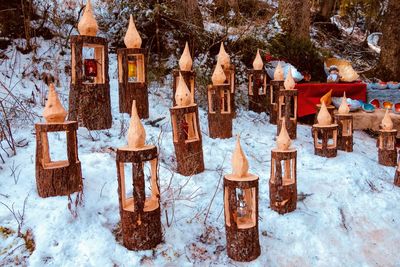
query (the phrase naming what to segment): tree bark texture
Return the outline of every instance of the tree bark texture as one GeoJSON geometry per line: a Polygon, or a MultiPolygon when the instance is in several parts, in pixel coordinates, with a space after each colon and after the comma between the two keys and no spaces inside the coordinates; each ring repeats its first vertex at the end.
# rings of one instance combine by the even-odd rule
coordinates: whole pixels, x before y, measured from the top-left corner
{"type": "Polygon", "coordinates": [[[299,39],[310,39],[311,8],[309,0],[279,0],[279,15],[280,25],[283,31],[294,38],[299,39]]]}
{"type": "Polygon", "coordinates": [[[280,118],[285,118],[285,126],[288,132],[289,136],[292,140],[297,138],[297,111],[294,109],[297,109],[297,93],[298,93],[296,89],[292,90],[279,90],[279,98],[278,109],[279,107],[278,114],[279,114],[277,124],[277,137],[281,130],[283,120],[280,118]]]}
{"type": "Polygon", "coordinates": [[[352,152],[353,150],[353,116],[350,114],[340,115],[342,114],[335,114],[334,117],[335,118],[335,122],[338,126],[338,141],[337,139],[338,145],[338,149],[344,151],[348,152],[352,152]],[[343,126],[346,121],[348,122],[348,127],[351,127],[352,131],[350,136],[344,136],[343,133],[343,126]]]}
{"type": "MultiPolygon", "coordinates": [[[[233,113],[232,108],[229,113],[222,113],[222,100],[221,96],[220,91],[226,90],[228,85],[222,85],[218,86],[213,86],[207,90],[215,90],[215,93],[211,95],[211,99],[207,102],[212,104],[212,108],[213,112],[211,112],[211,107],[209,106],[208,116],[209,132],[209,136],[212,138],[219,138],[223,139],[232,137],[232,127],[233,113]]],[[[233,95],[231,93],[231,98],[233,95]]]]}
{"type": "Polygon", "coordinates": [[[248,99],[249,101],[248,106],[249,110],[259,113],[263,112],[267,112],[267,96],[269,92],[268,87],[268,82],[267,84],[268,76],[264,70],[249,70],[248,73],[249,84],[248,93],[248,99]],[[266,93],[260,94],[260,89],[266,93]]]}
{"type": "MultiPolygon", "coordinates": [[[[328,143],[329,139],[333,138],[334,134],[335,133],[333,132],[338,130],[338,125],[334,124],[330,126],[324,126],[322,127],[314,124],[312,128],[312,135],[315,141],[315,136],[317,135],[322,141],[322,146],[321,148],[317,147],[317,143],[314,143],[314,154],[323,157],[331,158],[332,157],[336,157],[337,155],[337,145],[333,147],[328,147],[328,143]]],[[[337,140],[333,141],[337,144],[337,140]]]]}
{"type": "Polygon", "coordinates": [[[268,111],[269,109],[270,119],[270,123],[275,125],[277,124],[278,116],[278,110],[279,104],[278,106],[279,98],[279,92],[280,90],[284,90],[284,81],[276,81],[272,80],[270,84],[270,88],[269,97],[270,101],[268,107],[269,105],[268,111]]]}
{"type": "Polygon", "coordinates": [[[387,140],[394,140],[397,135],[397,131],[389,131],[379,130],[378,145],[378,160],[379,164],[386,166],[396,166],[397,164],[397,149],[393,143],[393,149],[388,149],[386,145],[387,142],[390,142],[387,140]],[[381,139],[382,144],[379,144],[379,143],[381,139]]]}

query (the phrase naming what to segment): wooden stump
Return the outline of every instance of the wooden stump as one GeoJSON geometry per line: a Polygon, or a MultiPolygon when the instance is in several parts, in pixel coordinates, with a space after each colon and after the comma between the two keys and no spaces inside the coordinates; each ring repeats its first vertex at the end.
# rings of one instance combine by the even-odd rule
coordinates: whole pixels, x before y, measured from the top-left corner
{"type": "Polygon", "coordinates": [[[220,85],[218,86],[209,86],[208,91],[208,113],[209,135],[212,138],[228,138],[232,137],[232,127],[233,113],[231,107],[231,102],[230,100],[231,94],[229,94],[229,87],[226,85],[220,85]]]}
{"type": "Polygon", "coordinates": [[[278,101],[278,114],[277,131],[277,135],[279,135],[282,126],[283,118],[285,118],[285,125],[289,135],[290,139],[297,139],[297,90],[295,89],[293,90],[279,90],[278,92],[279,96],[278,101]]]}
{"type": "Polygon", "coordinates": [[[264,70],[249,70],[248,73],[249,84],[248,87],[248,96],[249,102],[248,106],[249,110],[259,113],[267,111],[267,79],[268,75],[266,74],[264,70]]]}
{"type": "Polygon", "coordinates": [[[117,149],[117,155],[116,159],[118,175],[118,186],[122,234],[123,238],[123,243],[125,247],[131,250],[148,250],[153,248],[162,242],[162,231],[160,205],[160,199],[157,172],[157,148],[154,146],[150,146],[137,150],[121,149],[117,149]],[[145,179],[143,169],[143,164],[146,160],[153,163],[152,170],[152,189],[159,193],[154,196],[152,191],[151,198],[146,199],[145,188],[145,179]],[[124,163],[132,163],[133,196],[129,198],[125,199],[125,178],[124,163]]]}
{"type": "Polygon", "coordinates": [[[70,87],[69,104],[69,120],[76,120],[81,125],[89,130],[109,129],[112,125],[112,120],[110,98],[110,93],[108,67],[108,49],[107,40],[101,37],[89,36],[71,36],[71,47],[72,51],[71,56],[71,74],[72,74],[70,87]],[[95,83],[85,83],[84,81],[83,47],[88,47],[94,49],[95,58],[97,62],[97,75],[94,79],[95,83]]]}
{"type": "Polygon", "coordinates": [[[281,214],[289,213],[295,210],[297,205],[297,172],[296,168],[297,164],[297,152],[294,148],[288,151],[282,151],[274,148],[271,152],[271,178],[269,182],[270,201],[270,205],[271,209],[281,214]],[[286,173],[281,173],[283,172],[282,165],[282,160],[284,163],[286,173]]]}
{"type": "Polygon", "coordinates": [[[192,103],[196,103],[195,100],[195,82],[196,74],[193,70],[191,71],[186,71],[174,70],[173,73],[173,88],[172,86],[173,92],[172,98],[173,104],[173,106],[176,106],[175,96],[179,78],[179,74],[180,72],[182,76],[191,93],[192,99],[192,103]]]}
{"type": "Polygon", "coordinates": [[[400,173],[399,166],[396,168],[394,180],[394,185],[399,186],[400,188],[400,173]]]}
{"type": "Polygon", "coordinates": [[[138,114],[141,119],[149,118],[148,90],[147,85],[147,50],[138,48],[123,48],[117,50],[118,62],[118,70],[119,92],[119,109],[120,113],[126,113],[131,114],[132,103],[135,99],[138,114]],[[129,81],[129,76],[128,63],[129,57],[135,57],[137,64],[137,81],[129,81]]]}
{"type": "Polygon", "coordinates": [[[175,150],[177,165],[177,172],[183,175],[188,176],[200,173],[204,171],[204,166],[201,134],[200,130],[198,114],[198,108],[196,104],[185,107],[174,107],[170,108],[171,119],[173,131],[173,139],[175,150]],[[187,125],[185,125],[185,119],[188,115],[192,116],[194,125],[194,138],[188,139],[187,125]]]}
{"type": "Polygon", "coordinates": [[[278,117],[278,113],[279,91],[284,89],[284,81],[279,81],[271,80],[270,84],[270,101],[269,105],[270,119],[270,123],[276,125],[277,123],[278,117]]]}
{"type": "Polygon", "coordinates": [[[352,152],[353,150],[353,116],[350,114],[335,114],[334,117],[335,118],[335,122],[338,126],[338,141],[337,139],[338,145],[338,149],[341,150],[348,152],[352,152]]]}
{"type": "Polygon", "coordinates": [[[337,155],[337,136],[338,126],[337,124],[333,124],[328,126],[321,126],[317,124],[314,124],[312,128],[312,135],[314,139],[314,154],[320,156],[329,158],[338,156],[337,155]],[[328,143],[331,138],[332,140],[332,144],[328,144],[328,143]],[[321,141],[323,142],[319,143],[319,139],[323,140],[321,141]]]}
{"type": "Polygon", "coordinates": [[[397,164],[397,150],[395,144],[395,139],[397,134],[397,130],[379,130],[378,145],[378,160],[379,164],[386,166],[396,166],[397,164]]]}
{"type": "Polygon", "coordinates": [[[78,157],[77,142],[76,131],[78,127],[78,123],[75,120],[62,123],[41,123],[35,124],[36,134],[36,178],[37,190],[40,197],[61,196],[69,195],[74,192],[82,191],[82,181],[81,164],[78,157]],[[49,151],[48,132],[66,132],[67,150],[67,160],[63,161],[51,161],[49,151]]]}

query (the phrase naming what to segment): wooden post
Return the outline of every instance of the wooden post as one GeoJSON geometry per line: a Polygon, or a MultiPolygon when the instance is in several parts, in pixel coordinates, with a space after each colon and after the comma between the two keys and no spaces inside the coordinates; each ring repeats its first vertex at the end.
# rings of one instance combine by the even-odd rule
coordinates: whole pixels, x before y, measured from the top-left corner
{"type": "Polygon", "coordinates": [[[232,95],[229,91],[229,85],[208,85],[208,113],[209,135],[212,138],[228,138],[232,137],[232,127],[233,113],[231,107],[231,97],[232,95]]]}
{"type": "Polygon", "coordinates": [[[82,191],[82,181],[81,164],[79,160],[78,155],[76,131],[78,127],[78,123],[75,121],[66,121],[68,122],[54,123],[39,123],[35,124],[36,134],[36,181],[39,197],[62,196],[68,195],[74,192],[82,191]],[[67,150],[67,160],[61,161],[52,161],[50,157],[49,151],[48,132],[66,132],[67,150]]]}
{"type": "Polygon", "coordinates": [[[398,161],[398,162],[395,173],[394,181],[394,185],[399,186],[400,188],[400,161],[398,161]]]}
{"type": "Polygon", "coordinates": [[[176,91],[178,84],[179,78],[179,74],[180,72],[185,81],[186,85],[188,85],[191,95],[192,103],[195,103],[195,79],[196,75],[194,71],[190,71],[174,70],[173,73],[173,96],[172,98],[173,102],[173,106],[176,106],[176,102],[175,97],[176,91]]]}
{"type": "Polygon", "coordinates": [[[338,126],[338,149],[341,150],[348,152],[352,152],[353,150],[353,116],[350,114],[334,114],[335,122],[338,126]]]}
{"type": "Polygon", "coordinates": [[[267,84],[268,76],[264,70],[256,70],[252,69],[248,71],[249,86],[248,84],[248,97],[249,101],[248,106],[249,110],[259,113],[267,111],[267,84]]]}
{"type": "Polygon", "coordinates": [[[272,80],[270,83],[270,93],[269,91],[270,97],[269,109],[270,113],[270,123],[275,125],[277,124],[278,116],[278,110],[279,92],[280,90],[284,90],[284,81],[280,81],[272,80]]]}
{"type": "Polygon", "coordinates": [[[314,154],[319,156],[331,158],[329,157],[336,157],[337,153],[337,138],[338,126],[337,124],[333,124],[325,126],[324,125],[314,124],[312,127],[312,135],[314,139],[314,154]]]}
{"type": "Polygon", "coordinates": [[[396,143],[395,139],[397,135],[397,130],[385,130],[381,129],[380,131],[379,129],[378,146],[378,160],[379,164],[386,166],[396,166],[397,164],[397,150],[395,145],[396,143]]]}
{"type": "Polygon", "coordinates": [[[286,128],[288,132],[290,139],[296,139],[297,135],[297,89],[291,90],[284,90],[279,90],[278,93],[279,97],[278,102],[278,111],[277,132],[277,136],[280,132],[282,126],[283,118],[285,118],[286,128]]]}

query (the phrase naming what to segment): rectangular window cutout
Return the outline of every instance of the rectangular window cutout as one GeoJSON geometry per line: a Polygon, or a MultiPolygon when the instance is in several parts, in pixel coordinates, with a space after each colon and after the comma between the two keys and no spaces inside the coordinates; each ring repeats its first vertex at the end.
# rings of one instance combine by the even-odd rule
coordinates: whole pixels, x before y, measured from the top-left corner
{"type": "Polygon", "coordinates": [[[199,139],[199,137],[197,127],[196,113],[192,112],[194,113],[191,113],[185,114],[185,121],[186,123],[184,125],[185,137],[185,142],[191,142],[198,141],[199,139]]]}
{"type": "Polygon", "coordinates": [[[82,50],[83,75],[83,83],[90,84],[105,84],[104,53],[104,46],[100,45],[92,44],[84,44],[82,50]]]}
{"type": "Polygon", "coordinates": [[[256,223],[255,212],[256,212],[255,207],[255,188],[251,188],[245,189],[236,188],[237,209],[236,210],[237,225],[239,229],[245,229],[249,228],[254,227],[256,223]]]}
{"type": "Polygon", "coordinates": [[[131,83],[144,83],[145,81],[144,66],[144,55],[142,54],[129,54],[128,56],[127,54],[128,74],[128,82],[131,83]]]}
{"type": "Polygon", "coordinates": [[[213,105],[214,101],[216,92],[214,89],[208,89],[208,101],[209,113],[214,114],[215,114],[216,111],[215,110],[214,103],[213,105]]]}
{"type": "Polygon", "coordinates": [[[223,114],[227,114],[231,113],[231,108],[230,106],[231,102],[230,95],[231,97],[229,90],[220,90],[221,106],[221,113],[223,114]]]}
{"type": "Polygon", "coordinates": [[[43,151],[43,167],[47,169],[64,167],[69,165],[67,150],[66,136],[66,132],[42,132],[42,138],[41,136],[43,151]]]}

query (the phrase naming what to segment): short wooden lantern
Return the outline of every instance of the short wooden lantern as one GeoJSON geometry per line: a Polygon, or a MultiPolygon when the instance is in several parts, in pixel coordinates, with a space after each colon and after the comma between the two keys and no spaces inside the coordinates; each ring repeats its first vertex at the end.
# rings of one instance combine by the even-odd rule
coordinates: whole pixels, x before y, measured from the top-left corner
{"type": "Polygon", "coordinates": [[[379,135],[377,144],[378,146],[378,160],[379,164],[386,166],[397,166],[397,153],[396,142],[397,130],[393,128],[393,124],[388,110],[387,109],[385,115],[382,121],[381,128],[383,128],[379,130],[379,135]]]}
{"type": "Polygon", "coordinates": [[[275,70],[274,75],[274,79],[270,82],[269,99],[270,100],[267,109],[269,111],[270,119],[270,123],[276,125],[278,120],[279,106],[279,91],[284,89],[284,77],[283,68],[281,67],[281,63],[279,62],[275,70]]]}
{"type": "Polygon", "coordinates": [[[74,192],[82,191],[82,181],[81,164],[78,157],[77,140],[76,132],[79,124],[75,121],[64,121],[67,113],[61,104],[56,92],[53,83],[49,88],[48,100],[43,113],[46,123],[39,123],[35,124],[36,134],[36,178],[37,188],[39,196],[44,197],[68,195],[74,192]],[[59,161],[52,161],[50,155],[50,150],[48,136],[49,132],[65,132],[67,144],[67,159],[59,161]]]}
{"type": "Polygon", "coordinates": [[[297,135],[297,91],[298,90],[294,89],[295,85],[294,79],[292,78],[291,71],[289,71],[286,79],[284,83],[285,90],[279,90],[278,95],[279,95],[278,104],[278,113],[277,132],[277,136],[281,131],[283,122],[285,122],[285,126],[289,135],[291,139],[296,139],[297,135]]]}
{"type": "Polygon", "coordinates": [[[259,50],[257,50],[257,54],[255,59],[253,62],[253,69],[248,71],[248,77],[249,83],[248,88],[249,110],[259,113],[267,111],[266,104],[267,106],[267,88],[268,76],[263,68],[264,66],[262,59],[260,55],[259,50]]]}
{"type": "MultiPolygon", "coordinates": [[[[283,124],[280,133],[277,139],[277,148],[271,150],[271,171],[269,184],[270,200],[270,208],[281,214],[287,213],[296,210],[297,200],[297,150],[293,148],[290,148],[291,141],[284,123],[283,124]]],[[[286,121],[284,117],[282,121],[286,121]]]]}
{"type": "Polygon", "coordinates": [[[160,204],[160,196],[158,182],[158,175],[157,166],[158,156],[157,147],[150,145],[145,145],[145,140],[146,134],[137,112],[135,101],[133,101],[132,108],[132,115],[127,136],[128,142],[128,146],[117,149],[116,161],[118,176],[118,187],[123,244],[127,248],[131,250],[147,250],[156,247],[162,240],[162,236],[160,204]],[[132,195],[127,196],[126,184],[125,180],[130,178],[125,175],[126,171],[125,164],[131,164],[132,168],[132,195]],[[150,176],[151,192],[150,196],[146,196],[144,167],[146,162],[150,162],[150,176]]]}
{"type": "Polygon", "coordinates": [[[80,36],[71,36],[71,69],[72,75],[71,80],[69,100],[69,119],[76,120],[83,126],[90,130],[98,130],[111,128],[112,124],[108,67],[108,47],[107,40],[96,36],[97,30],[97,23],[93,15],[90,0],[88,0],[82,17],[78,25],[80,36]]]}
{"type": "Polygon", "coordinates": [[[195,103],[195,80],[196,76],[195,72],[192,68],[193,61],[192,60],[189,48],[188,43],[186,42],[184,50],[179,61],[179,70],[174,70],[173,73],[173,106],[176,106],[175,96],[178,85],[179,77],[180,74],[184,78],[185,82],[188,87],[191,94],[192,102],[193,103],[195,103]]]}
{"type": "Polygon", "coordinates": [[[332,118],[329,113],[326,107],[324,101],[321,107],[321,109],[317,117],[318,123],[312,126],[312,133],[314,141],[314,151],[315,155],[318,155],[324,157],[336,157],[337,153],[337,142],[338,124],[332,124],[332,118]]]}
{"type": "Polygon", "coordinates": [[[191,102],[191,95],[187,86],[182,76],[180,75],[178,87],[176,91],[175,98],[177,105],[171,108],[170,109],[171,118],[173,133],[173,141],[175,150],[177,165],[177,172],[183,175],[188,176],[196,174],[204,171],[204,166],[201,134],[198,115],[198,108],[196,104],[191,102]]]}
{"type": "Polygon", "coordinates": [[[229,257],[237,261],[246,262],[256,259],[260,254],[260,249],[258,227],[258,195],[259,187],[258,182],[259,178],[255,175],[248,173],[248,162],[244,153],[240,145],[239,136],[232,159],[233,173],[224,176],[224,202],[225,224],[227,244],[227,253],[229,257]]]}
{"type": "Polygon", "coordinates": [[[396,186],[400,187],[400,161],[398,161],[395,173],[394,181],[394,185],[396,185],[396,186]]]}
{"type": "Polygon", "coordinates": [[[223,83],[224,85],[228,85],[230,89],[230,103],[231,111],[234,117],[236,116],[235,107],[235,94],[236,90],[235,71],[235,67],[230,61],[230,57],[225,50],[223,43],[221,43],[220,49],[219,53],[217,57],[217,65],[219,63],[224,72],[225,76],[225,79],[223,83]]]}
{"type": "Polygon", "coordinates": [[[342,102],[338,110],[338,113],[334,115],[335,121],[335,122],[338,126],[338,149],[341,150],[348,152],[352,152],[353,150],[353,118],[352,114],[349,113],[350,110],[347,103],[345,93],[342,99],[342,102]]]}
{"type": "Polygon", "coordinates": [[[124,40],[126,48],[117,49],[118,65],[119,97],[119,109],[121,113],[130,113],[133,100],[136,100],[138,114],[141,119],[149,117],[148,91],[147,84],[147,71],[146,66],[147,50],[141,48],[142,41],[134,22],[131,14],[128,28],[124,40]]]}

